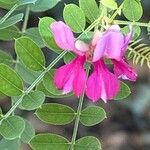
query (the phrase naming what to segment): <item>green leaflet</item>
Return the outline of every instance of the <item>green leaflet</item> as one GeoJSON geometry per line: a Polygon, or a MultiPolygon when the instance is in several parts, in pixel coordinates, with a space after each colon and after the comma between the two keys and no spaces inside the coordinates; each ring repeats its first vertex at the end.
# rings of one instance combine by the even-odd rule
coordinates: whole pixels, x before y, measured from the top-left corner
{"type": "Polygon", "coordinates": [[[69,141],[63,137],[59,135],[48,133],[46,134],[39,134],[34,137],[30,142],[30,145],[32,149],[37,150],[69,150],[69,141]]]}
{"type": "Polygon", "coordinates": [[[21,140],[25,143],[29,143],[31,139],[35,136],[35,130],[32,125],[29,121],[25,120],[25,127],[23,133],[21,135],[21,140]]]}
{"type": "Polygon", "coordinates": [[[43,104],[41,108],[39,108],[36,112],[36,116],[37,114],[38,118],[44,122],[51,124],[58,125],[64,125],[69,123],[72,122],[75,116],[75,113],[73,109],[68,106],[60,104],[55,103],[52,103],[48,104],[43,104]]]}
{"type": "Polygon", "coordinates": [[[9,117],[3,120],[0,126],[0,134],[5,138],[10,140],[15,139],[21,136],[21,134],[22,134],[25,127],[25,123],[23,119],[21,117],[17,116],[9,116],[9,117]]]}
{"type": "Polygon", "coordinates": [[[39,27],[39,32],[43,40],[47,47],[51,49],[52,50],[57,53],[61,53],[62,52],[61,48],[58,47],[54,39],[51,31],[50,26],[55,20],[53,18],[47,17],[43,17],[45,18],[41,18],[39,22],[38,29],[39,27]]]}
{"type": "Polygon", "coordinates": [[[142,17],[143,13],[143,9],[141,5],[141,2],[137,0],[125,0],[123,4],[123,13],[126,18],[131,21],[137,21],[142,17]]]}
{"type": "Polygon", "coordinates": [[[121,82],[120,90],[116,97],[113,99],[118,100],[122,100],[126,98],[131,94],[131,90],[130,89],[128,86],[129,85],[127,85],[123,82],[121,82]]]}
{"type": "Polygon", "coordinates": [[[21,61],[22,61],[24,65],[28,67],[30,69],[34,71],[42,71],[44,69],[45,63],[45,58],[43,53],[36,43],[34,41],[27,37],[23,36],[24,37],[21,37],[15,41],[15,50],[17,54],[17,55],[21,61]]]}
{"type": "Polygon", "coordinates": [[[23,86],[22,81],[19,75],[12,69],[6,65],[4,64],[0,64],[0,91],[5,94],[9,96],[17,96],[22,94],[23,90],[23,86]]]}
{"type": "Polygon", "coordinates": [[[11,17],[6,20],[4,20],[6,21],[1,24],[0,25],[0,30],[6,28],[7,28],[21,21],[22,21],[24,14],[22,13],[15,15],[11,17]]]}
{"type": "Polygon", "coordinates": [[[102,150],[100,141],[96,138],[92,136],[85,136],[87,137],[83,137],[79,139],[75,142],[74,149],[75,150],[102,150]]]}
{"type": "Polygon", "coordinates": [[[83,110],[82,109],[80,120],[81,123],[86,126],[92,126],[97,124],[101,122],[106,118],[107,118],[106,115],[106,113],[104,109],[100,107],[96,106],[90,106],[88,107],[83,110]]]}
{"type": "Polygon", "coordinates": [[[97,4],[95,0],[79,0],[79,3],[80,7],[83,11],[88,20],[90,20],[90,22],[94,22],[98,17],[100,12],[99,11],[98,5],[97,4]]]}
{"type": "Polygon", "coordinates": [[[61,1],[59,0],[37,0],[34,5],[33,3],[30,7],[31,7],[31,11],[36,12],[42,12],[48,10],[52,8],[59,2],[61,1]]]}
{"type": "Polygon", "coordinates": [[[83,9],[80,9],[77,5],[73,4],[69,4],[67,5],[66,5],[63,12],[63,16],[65,21],[73,31],[77,33],[82,33],[80,32],[84,31],[86,23],[85,16],[82,10],[83,9]]]}

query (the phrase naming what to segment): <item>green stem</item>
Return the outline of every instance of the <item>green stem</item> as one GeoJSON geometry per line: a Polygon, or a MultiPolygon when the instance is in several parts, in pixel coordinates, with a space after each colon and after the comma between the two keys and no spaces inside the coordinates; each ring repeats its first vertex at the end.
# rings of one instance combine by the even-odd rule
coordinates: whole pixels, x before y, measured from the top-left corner
{"type": "Polygon", "coordinates": [[[84,99],[84,94],[80,97],[79,102],[79,103],[77,111],[75,123],[73,133],[71,144],[70,149],[71,150],[75,149],[74,148],[74,146],[77,134],[79,124],[81,111],[82,111],[82,107],[84,99]]]}
{"type": "MultiPolygon", "coordinates": [[[[79,124],[80,118],[81,113],[83,104],[84,98],[85,93],[82,93],[84,94],[80,97],[79,102],[79,103],[77,111],[75,123],[74,127],[73,134],[71,142],[70,150],[73,150],[74,148],[76,138],[79,124]]],[[[90,64],[87,69],[87,78],[89,73],[90,68],[90,64]]]]}
{"type": "Polygon", "coordinates": [[[0,24],[1,24],[14,12],[18,7],[18,5],[16,3],[10,10],[7,14],[0,19],[0,24]]]}
{"type": "MultiPolygon", "coordinates": [[[[25,17],[24,18],[23,26],[22,26],[22,33],[24,33],[26,31],[27,25],[28,24],[28,19],[29,19],[29,12],[30,12],[29,4],[27,7],[25,12],[25,17]]],[[[19,104],[16,103],[15,105],[17,105],[18,106],[21,103],[20,100],[22,101],[23,98],[25,95],[23,94],[23,97],[22,97],[18,100],[19,101],[19,104]]],[[[19,60],[17,56],[16,60],[14,60],[14,62],[19,62],[19,60]]],[[[12,109],[14,107],[14,104],[12,100],[12,109]]],[[[12,113],[13,116],[15,112],[15,108],[14,111],[12,113]]],[[[8,116],[11,114],[8,114],[8,116]]],[[[5,117],[7,117],[6,115],[5,117]]],[[[7,115],[7,114],[6,114],[7,115]]]]}
{"type": "Polygon", "coordinates": [[[22,33],[24,33],[26,30],[28,22],[30,10],[29,4],[26,9],[25,16],[22,29],[22,33]]]}
{"type": "Polygon", "coordinates": [[[120,12],[123,6],[123,2],[114,13],[111,17],[109,21],[109,23],[113,23],[112,22],[115,18],[119,12],[119,10],[120,12]]]}
{"type": "Polygon", "coordinates": [[[143,27],[146,27],[150,26],[150,24],[148,23],[135,22],[127,21],[118,20],[114,20],[114,24],[128,25],[130,24],[131,25],[135,25],[143,27]]]}

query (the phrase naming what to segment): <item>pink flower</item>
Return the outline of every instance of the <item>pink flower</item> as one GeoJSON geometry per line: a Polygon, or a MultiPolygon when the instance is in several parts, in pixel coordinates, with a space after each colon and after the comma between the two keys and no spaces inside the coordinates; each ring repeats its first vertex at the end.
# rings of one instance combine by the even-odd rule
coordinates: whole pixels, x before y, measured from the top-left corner
{"type": "Polygon", "coordinates": [[[94,102],[98,101],[101,98],[105,103],[106,101],[111,99],[118,93],[120,85],[120,83],[118,79],[114,74],[109,71],[104,63],[103,59],[100,60],[94,63],[94,69],[93,73],[92,73],[87,81],[87,88],[86,93],[89,98],[94,102]]]}
{"type": "Polygon", "coordinates": [[[71,51],[78,55],[69,63],[57,69],[54,78],[55,84],[58,89],[62,90],[64,94],[68,93],[73,91],[77,97],[81,96],[86,90],[86,96],[94,102],[98,101],[101,98],[105,102],[111,99],[118,93],[120,86],[120,82],[117,77],[122,77],[126,79],[135,80],[136,78],[136,74],[132,68],[128,64],[123,61],[124,54],[127,48],[129,42],[131,38],[132,32],[130,31],[128,35],[124,36],[120,31],[119,26],[113,25],[107,30],[103,33],[96,31],[93,36],[93,38],[90,43],[86,43],[80,40],[76,40],[69,26],[60,21],[59,22],[55,22],[51,24],[51,29],[54,36],[55,41],[59,47],[66,50],[71,51]],[[86,75],[84,68],[84,64],[86,60],[92,62],[94,66],[94,70],[87,80],[86,75]],[[104,58],[108,58],[113,60],[114,65],[114,74],[110,72],[104,63],[104,58]]]}

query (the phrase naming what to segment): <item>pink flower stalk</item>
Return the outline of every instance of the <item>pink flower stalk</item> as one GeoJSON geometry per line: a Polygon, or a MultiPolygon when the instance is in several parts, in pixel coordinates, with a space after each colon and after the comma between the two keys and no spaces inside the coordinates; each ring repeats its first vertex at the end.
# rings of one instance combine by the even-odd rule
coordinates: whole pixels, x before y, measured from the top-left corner
{"type": "Polygon", "coordinates": [[[127,47],[132,35],[132,32],[129,32],[127,36],[124,36],[121,32],[119,26],[115,25],[111,26],[109,29],[102,33],[98,31],[95,32],[92,41],[88,44],[74,38],[73,33],[70,28],[70,27],[63,23],[62,21],[52,23],[51,28],[55,41],[60,48],[70,51],[74,52],[78,56],[69,63],[63,66],[58,69],[55,74],[54,79],[57,89],[63,90],[63,94],[73,91],[77,97],[81,96],[85,90],[88,97],[90,99],[94,102],[98,101],[101,98],[105,102],[111,99],[119,92],[120,84],[118,77],[122,77],[123,79],[127,79],[135,81],[137,76],[135,72],[123,59],[127,47]],[[94,70],[87,80],[86,75],[84,68],[84,63],[87,61],[93,62],[94,70]],[[104,63],[104,58],[112,59],[114,66],[114,74],[110,72],[104,63]]]}

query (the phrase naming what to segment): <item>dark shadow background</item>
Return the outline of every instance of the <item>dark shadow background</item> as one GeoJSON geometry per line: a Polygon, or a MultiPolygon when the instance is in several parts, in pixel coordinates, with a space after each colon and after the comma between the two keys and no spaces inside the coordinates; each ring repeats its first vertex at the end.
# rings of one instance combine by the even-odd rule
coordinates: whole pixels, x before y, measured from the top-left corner
{"type": "MultiPolygon", "coordinates": [[[[100,139],[102,143],[103,150],[150,150],[150,69],[145,65],[141,68],[139,65],[134,66],[137,70],[138,74],[139,74],[137,82],[133,83],[129,82],[128,83],[133,93],[126,99],[122,101],[112,101],[106,104],[101,101],[95,105],[101,106],[106,110],[108,118],[98,125],[91,127],[85,127],[81,125],[79,127],[78,134],[78,138],[88,135],[92,135],[100,139]]],[[[18,109],[18,113],[26,118],[31,121],[37,132],[37,133],[42,132],[48,132],[57,133],[71,140],[73,126],[74,124],[63,126],[56,126],[45,124],[38,120],[38,119],[33,113],[35,112],[19,111],[18,109]]],[[[64,3],[78,3],[78,1],[72,0],[62,0],[59,4],[52,9],[43,13],[30,13],[29,23],[27,28],[37,26],[40,17],[49,16],[54,18],[57,20],[62,20],[63,9],[64,7],[64,3]]],[[[54,99],[47,99],[46,102],[57,102],[66,104],[72,106],[75,110],[77,109],[78,101],[74,96],[70,98],[58,100],[54,99]]],[[[144,7],[144,14],[141,20],[143,22],[148,22],[150,19],[150,0],[141,0],[144,7]]],[[[7,49],[15,58],[13,46],[14,42],[4,42],[0,41],[0,47],[7,49]]],[[[5,113],[5,111],[9,110],[10,104],[9,97],[4,99],[0,101],[0,103],[5,113]]],[[[55,55],[49,50],[45,48],[43,50],[47,59],[47,62],[50,63],[54,59],[55,55]]],[[[146,43],[150,44],[147,34],[146,29],[144,28],[141,36],[146,43]]],[[[20,150],[31,150],[28,146],[24,144],[20,150]]],[[[85,99],[84,106],[89,105],[93,105],[89,100],[85,99]]],[[[6,11],[0,11],[1,14],[6,11]]]]}

